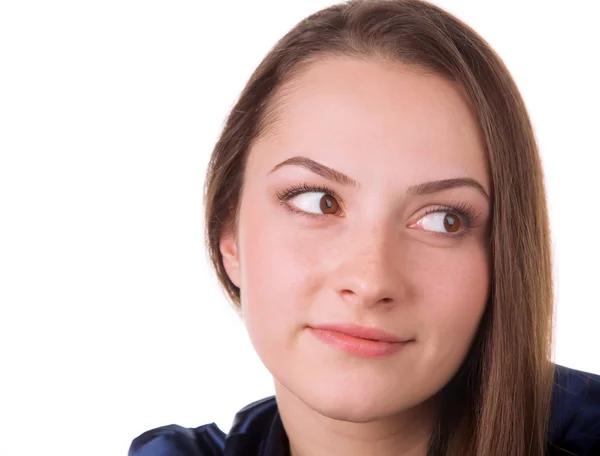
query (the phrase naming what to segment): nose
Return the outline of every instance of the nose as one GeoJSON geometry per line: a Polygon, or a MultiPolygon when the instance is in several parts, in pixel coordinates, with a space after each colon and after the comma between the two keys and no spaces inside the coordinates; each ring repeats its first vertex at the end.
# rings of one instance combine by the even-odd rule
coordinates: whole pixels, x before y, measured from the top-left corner
{"type": "Polygon", "coordinates": [[[350,305],[361,307],[381,306],[386,307],[392,306],[406,298],[406,278],[403,271],[402,262],[402,254],[397,237],[393,232],[382,227],[378,227],[362,234],[354,233],[351,240],[347,239],[342,241],[345,245],[336,265],[333,282],[337,293],[343,301],[350,305]]]}

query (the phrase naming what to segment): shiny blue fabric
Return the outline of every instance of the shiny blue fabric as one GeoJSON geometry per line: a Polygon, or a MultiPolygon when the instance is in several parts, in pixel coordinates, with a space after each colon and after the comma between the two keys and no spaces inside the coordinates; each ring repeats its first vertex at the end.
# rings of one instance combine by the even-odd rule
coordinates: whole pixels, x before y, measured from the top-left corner
{"type": "MultiPolygon", "coordinates": [[[[274,397],[269,397],[248,405],[237,413],[229,434],[224,433],[213,423],[190,429],[175,425],[165,426],[145,432],[133,441],[128,452],[129,456],[289,456],[289,443],[279,415],[274,397]]],[[[555,383],[553,391],[552,408],[548,438],[547,456],[575,455],[580,456],[600,456],[600,376],[556,365],[555,383]]]]}

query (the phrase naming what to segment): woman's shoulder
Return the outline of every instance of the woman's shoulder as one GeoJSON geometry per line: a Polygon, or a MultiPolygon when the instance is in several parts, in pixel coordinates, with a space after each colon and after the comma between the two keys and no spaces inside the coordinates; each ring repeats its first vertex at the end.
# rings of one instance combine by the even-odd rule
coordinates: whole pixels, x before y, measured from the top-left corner
{"type": "Polygon", "coordinates": [[[580,455],[587,455],[600,454],[600,375],[570,368],[556,364],[552,401],[552,406],[548,438],[551,455],[573,454],[580,455]]]}
{"type": "Polygon", "coordinates": [[[215,423],[212,423],[194,428],[186,428],[175,424],[159,427],[145,432],[134,439],[130,446],[128,456],[157,456],[161,455],[178,456],[213,456],[222,455],[226,436],[218,427],[215,423]]]}
{"type": "MultiPolygon", "coordinates": [[[[236,415],[229,433],[225,434],[215,423],[206,424],[195,428],[187,428],[176,425],[164,426],[145,432],[132,441],[128,456],[220,456],[224,454],[247,455],[281,455],[287,453],[286,448],[287,438],[281,422],[274,397],[269,397],[252,403],[240,410],[236,415]]],[[[550,456],[569,455],[600,455],[600,375],[589,373],[556,364],[548,440],[550,456]]]]}
{"type": "MultiPolygon", "coordinates": [[[[242,409],[236,414],[230,430],[228,434],[224,433],[215,423],[206,424],[195,428],[188,428],[173,424],[152,429],[141,434],[132,441],[128,454],[130,456],[221,456],[226,453],[240,455],[259,454],[259,448],[264,448],[268,440],[273,440],[277,433],[281,434],[283,429],[280,421],[275,398],[272,396],[253,402],[242,409]]],[[[281,437],[275,440],[281,441],[281,437]]]]}

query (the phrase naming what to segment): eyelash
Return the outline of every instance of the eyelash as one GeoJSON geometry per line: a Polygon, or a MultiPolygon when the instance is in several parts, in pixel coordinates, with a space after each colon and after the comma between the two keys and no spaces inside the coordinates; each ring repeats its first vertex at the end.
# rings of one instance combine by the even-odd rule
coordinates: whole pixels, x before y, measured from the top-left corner
{"type": "MultiPolygon", "coordinates": [[[[441,212],[448,212],[458,216],[465,227],[466,228],[455,234],[435,232],[435,234],[455,238],[466,234],[466,231],[476,226],[476,221],[479,216],[476,210],[472,205],[463,202],[452,205],[441,205],[429,209],[423,216],[434,213],[441,212]]],[[[310,192],[316,192],[325,193],[335,198],[340,202],[342,202],[341,198],[331,189],[326,186],[314,186],[306,183],[297,185],[293,185],[284,190],[276,193],[277,197],[281,204],[287,209],[295,213],[312,218],[322,217],[324,214],[316,214],[303,211],[298,209],[287,203],[292,198],[300,194],[310,192]]]]}
{"type": "MultiPolygon", "coordinates": [[[[325,186],[315,186],[304,183],[297,185],[293,185],[282,191],[277,193],[277,196],[280,201],[287,201],[292,198],[300,194],[308,192],[320,192],[328,194],[338,200],[342,200],[333,190],[325,186]]],[[[299,211],[303,213],[305,211],[299,211]]],[[[318,213],[313,215],[319,215],[318,213]]]]}

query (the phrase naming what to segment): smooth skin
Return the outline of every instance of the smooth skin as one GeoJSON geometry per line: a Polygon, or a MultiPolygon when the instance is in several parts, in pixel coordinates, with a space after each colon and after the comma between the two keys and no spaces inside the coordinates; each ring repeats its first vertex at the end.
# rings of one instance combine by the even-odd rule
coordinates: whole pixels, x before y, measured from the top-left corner
{"type": "Polygon", "coordinates": [[[274,378],[278,405],[294,456],[352,455],[424,456],[437,414],[436,395],[458,370],[467,355],[489,298],[490,280],[489,230],[491,213],[490,182],[485,147],[469,105],[458,86],[438,76],[399,65],[392,66],[366,59],[334,58],[316,61],[290,81],[279,105],[277,122],[251,149],[246,169],[237,229],[222,235],[220,246],[228,276],[240,288],[243,317],[254,348],[274,378]],[[309,327],[333,323],[351,323],[385,330],[411,342],[390,356],[367,358],[347,353],[316,338],[309,327]],[[301,187],[299,194],[285,198],[288,187],[301,187]],[[467,208],[472,213],[469,221],[454,208],[467,208]]]}

